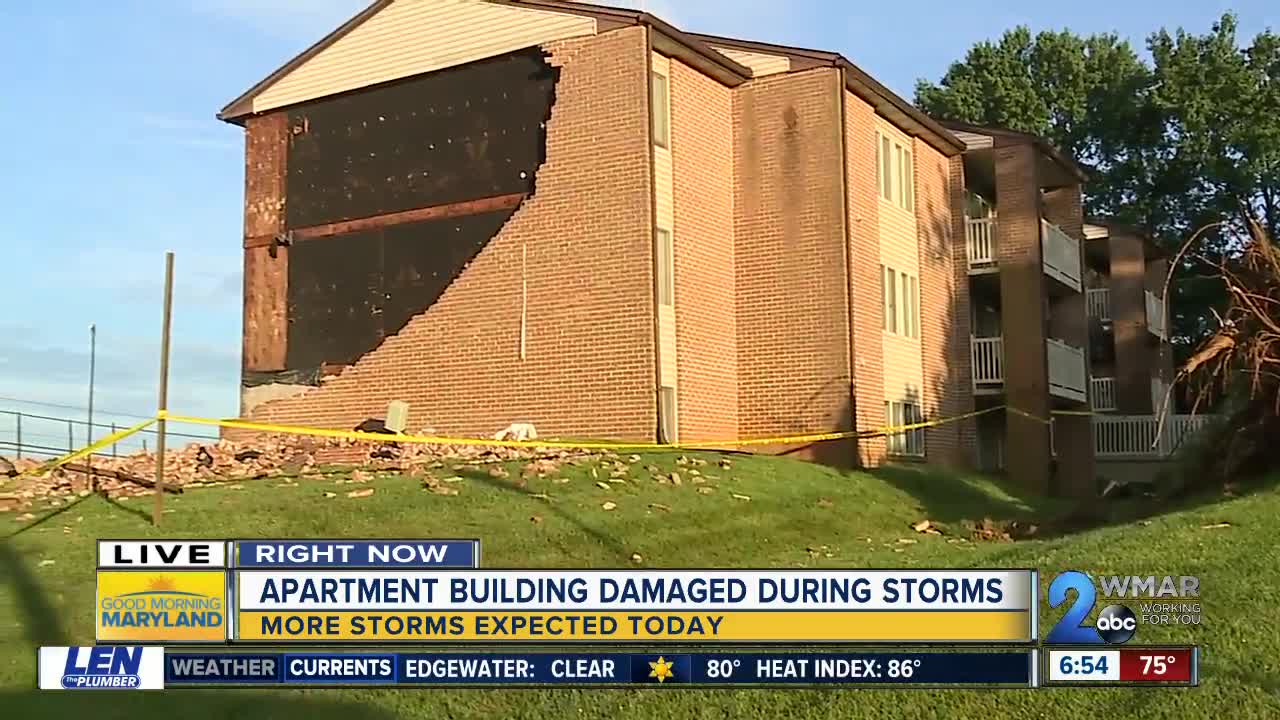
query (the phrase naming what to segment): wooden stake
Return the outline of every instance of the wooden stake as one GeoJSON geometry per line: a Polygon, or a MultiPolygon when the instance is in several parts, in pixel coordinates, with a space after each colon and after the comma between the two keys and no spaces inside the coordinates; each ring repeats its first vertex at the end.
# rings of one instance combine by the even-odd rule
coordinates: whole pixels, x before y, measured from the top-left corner
{"type": "Polygon", "coordinates": [[[167,393],[169,358],[173,280],[174,253],[170,251],[165,255],[165,276],[158,399],[158,414],[160,418],[157,423],[156,456],[156,487],[154,491],[153,525],[159,527],[163,511],[165,481],[164,468],[166,421],[163,417],[167,410],[167,393]]]}

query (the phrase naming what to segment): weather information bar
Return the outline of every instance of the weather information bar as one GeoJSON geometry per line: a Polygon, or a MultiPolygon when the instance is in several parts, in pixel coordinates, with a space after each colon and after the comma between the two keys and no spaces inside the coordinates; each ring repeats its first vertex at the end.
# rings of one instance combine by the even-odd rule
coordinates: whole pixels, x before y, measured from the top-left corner
{"type": "Polygon", "coordinates": [[[1170,647],[1134,646],[1115,649],[1052,649],[1046,651],[1047,671],[1045,675],[1049,685],[1168,685],[1195,686],[1199,684],[1199,648],[1189,647],[1170,647]]]}
{"type": "Polygon", "coordinates": [[[417,686],[422,687],[643,686],[656,687],[679,686],[973,686],[1034,687],[1037,661],[1035,650],[977,652],[739,653],[463,653],[189,652],[164,649],[164,688],[224,686],[417,686]]]}

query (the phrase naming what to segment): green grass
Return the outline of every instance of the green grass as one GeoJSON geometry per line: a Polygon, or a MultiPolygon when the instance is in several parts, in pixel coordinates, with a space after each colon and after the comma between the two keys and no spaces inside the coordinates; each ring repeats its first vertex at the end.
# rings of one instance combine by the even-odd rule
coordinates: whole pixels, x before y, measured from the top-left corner
{"type": "MultiPolygon", "coordinates": [[[[97,496],[45,513],[31,526],[0,514],[0,534],[17,533],[0,543],[0,715],[7,717],[180,718],[304,718],[311,720],[370,718],[809,718],[1055,718],[1094,712],[1112,717],[1195,718],[1228,710],[1234,719],[1280,717],[1280,616],[1274,600],[1280,581],[1272,524],[1280,513],[1280,491],[1274,490],[1070,536],[1009,543],[948,543],[948,537],[915,534],[908,524],[928,517],[959,536],[966,520],[1031,518],[1061,511],[1052,504],[1020,498],[981,478],[952,476],[919,467],[851,474],[787,459],[733,456],[730,469],[720,469],[713,454],[696,470],[715,478],[698,485],[673,454],[647,454],[630,468],[635,481],[600,489],[609,468],[567,467],[520,488],[479,468],[435,470],[437,477],[462,476],[457,497],[428,493],[414,477],[378,477],[372,498],[347,499],[345,493],[359,486],[316,480],[282,488],[278,479],[194,490],[168,499],[163,529],[149,526],[150,497],[111,504],[97,496]],[[306,690],[91,694],[34,692],[35,650],[39,645],[91,644],[96,541],[97,537],[481,537],[486,566],[563,567],[627,567],[638,553],[646,567],[1037,567],[1047,575],[1070,567],[1099,573],[1200,575],[1205,609],[1203,625],[1193,629],[1141,627],[1139,642],[1200,643],[1205,649],[1202,687],[1194,689],[1072,689],[1027,691],[623,690],[306,690]],[[682,486],[656,484],[642,468],[649,463],[682,473],[682,486]],[[1207,530],[1202,525],[1226,521],[1231,528],[1207,530]]],[[[1060,615],[1046,607],[1041,626],[1047,628],[1060,615]]]]}

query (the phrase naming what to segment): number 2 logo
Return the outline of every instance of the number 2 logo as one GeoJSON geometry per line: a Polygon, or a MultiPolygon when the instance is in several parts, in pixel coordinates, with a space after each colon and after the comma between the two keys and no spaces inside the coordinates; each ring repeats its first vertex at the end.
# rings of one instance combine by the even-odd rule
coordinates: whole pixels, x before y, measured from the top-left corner
{"type": "Polygon", "coordinates": [[[1046,638],[1046,644],[1102,644],[1103,640],[1095,627],[1084,624],[1085,619],[1094,606],[1096,599],[1096,592],[1091,579],[1085,573],[1077,571],[1068,571],[1057,575],[1049,586],[1048,597],[1051,607],[1056,608],[1065,603],[1068,597],[1068,591],[1073,589],[1077,592],[1075,600],[1059,622],[1055,625],[1046,638]]]}

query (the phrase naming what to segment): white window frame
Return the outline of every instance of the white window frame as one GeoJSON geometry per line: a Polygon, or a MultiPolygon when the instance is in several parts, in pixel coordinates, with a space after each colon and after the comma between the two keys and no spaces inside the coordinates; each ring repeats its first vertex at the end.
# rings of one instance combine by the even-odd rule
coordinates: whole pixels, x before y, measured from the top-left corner
{"type": "Polygon", "coordinates": [[[877,130],[876,135],[876,173],[877,191],[880,198],[910,212],[914,211],[915,190],[914,179],[914,158],[913,151],[909,143],[905,144],[887,134],[877,130]]]}
{"type": "Polygon", "coordinates": [[[892,267],[882,266],[882,282],[885,288],[881,295],[887,301],[883,308],[883,313],[885,320],[885,330],[892,334],[897,334],[899,329],[899,306],[900,300],[897,285],[897,273],[892,267]]]}
{"type": "Polygon", "coordinates": [[[656,70],[651,70],[651,91],[650,96],[651,129],[654,145],[666,149],[670,149],[670,92],[668,76],[656,70]]]}
{"type": "Polygon", "coordinates": [[[664,228],[655,228],[655,244],[657,275],[657,301],[660,306],[674,307],[675,295],[674,270],[674,244],[671,231],[664,228]]]}
{"type": "Polygon", "coordinates": [[[659,389],[659,424],[660,442],[670,444],[678,442],[677,404],[676,389],[669,385],[661,385],[659,389]]]}
{"type": "MultiPolygon", "coordinates": [[[[886,434],[886,451],[891,455],[906,457],[921,458],[925,456],[925,428],[918,428],[901,432],[886,434]]],[[[922,410],[919,404],[906,401],[891,401],[885,400],[885,423],[889,428],[924,422],[922,410]]]]}

